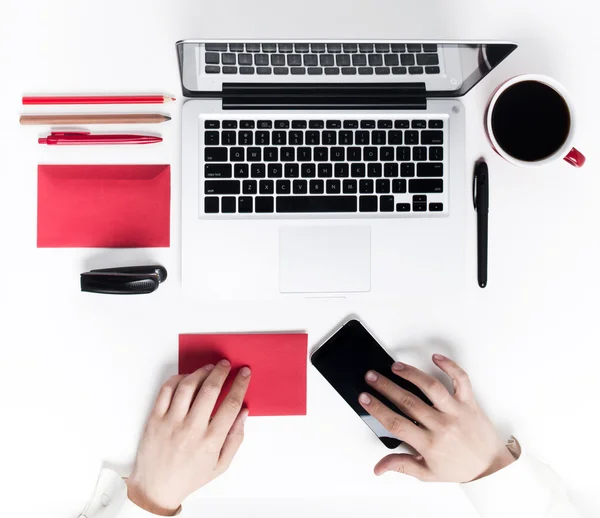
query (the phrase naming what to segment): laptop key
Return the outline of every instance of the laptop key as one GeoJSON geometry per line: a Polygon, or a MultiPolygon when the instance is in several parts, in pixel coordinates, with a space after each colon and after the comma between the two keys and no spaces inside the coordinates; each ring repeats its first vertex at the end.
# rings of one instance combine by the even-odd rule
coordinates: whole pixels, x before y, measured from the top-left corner
{"type": "Polygon", "coordinates": [[[374,181],[370,179],[359,180],[359,192],[362,194],[372,194],[374,189],[374,181]]]}
{"type": "Polygon", "coordinates": [[[295,164],[285,164],[284,169],[284,174],[286,178],[297,178],[301,175],[299,171],[300,169],[298,164],[294,163],[295,164]]]}
{"type": "MultiPolygon", "coordinates": [[[[308,67],[314,67],[318,66],[319,62],[318,61],[318,56],[315,54],[305,54],[303,57],[303,64],[308,67]]],[[[310,69],[309,72],[310,74],[310,69]]]]}
{"type": "Polygon", "coordinates": [[[310,193],[313,194],[323,194],[324,192],[324,181],[322,180],[311,180],[310,183],[310,193]]]}
{"type": "Polygon", "coordinates": [[[386,54],[384,57],[384,61],[386,66],[398,66],[399,64],[399,59],[397,55],[395,54],[386,54]]]}
{"type": "Polygon", "coordinates": [[[339,180],[327,180],[326,183],[326,190],[328,194],[340,194],[341,192],[341,181],[339,180]]]}
{"type": "Polygon", "coordinates": [[[283,147],[282,149],[281,147],[280,157],[281,161],[286,162],[296,161],[295,160],[295,148],[291,147],[283,147]]]}
{"type": "Polygon", "coordinates": [[[240,74],[249,75],[250,75],[254,74],[255,70],[254,67],[242,66],[240,68],[240,74]]]}
{"type": "Polygon", "coordinates": [[[342,50],[342,45],[337,43],[329,43],[331,44],[327,44],[327,51],[331,53],[340,53],[342,50]]]}
{"type": "Polygon", "coordinates": [[[377,161],[378,159],[378,149],[375,147],[365,147],[363,151],[363,157],[365,161],[377,161]]]}
{"type": "Polygon", "coordinates": [[[421,44],[407,44],[407,51],[412,53],[421,52],[422,49],[421,44]]]}
{"type": "MultiPolygon", "coordinates": [[[[290,131],[289,134],[289,144],[292,145],[303,145],[303,139],[304,135],[302,131],[290,131]]],[[[299,122],[297,121],[292,121],[295,122],[299,122]]]]}
{"type": "Polygon", "coordinates": [[[437,54],[418,54],[416,57],[416,61],[418,65],[422,66],[431,65],[438,65],[439,63],[439,59],[437,54]]]}
{"type": "Polygon", "coordinates": [[[347,53],[354,53],[358,51],[358,45],[353,43],[344,43],[343,46],[343,51],[347,53]]]}
{"type": "Polygon", "coordinates": [[[393,130],[391,131],[390,131],[388,135],[390,145],[391,144],[398,145],[403,143],[402,135],[402,131],[393,130]]]}
{"type": "Polygon", "coordinates": [[[220,66],[211,65],[207,65],[206,67],[205,65],[205,72],[208,74],[220,73],[220,66]]]}
{"type": "Polygon", "coordinates": [[[224,213],[235,213],[236,211],[236,198],[232,196],[226,196],[228,197],[223,197],[221,200],[221,212],[224,213]]]}
{"type": "Polygon", "coordinates": [[[345,120],[343,124],[343,127],[346,129],[355,129],[359,127],[358,121],[356,120],[345,120]]]}
{"type": "Polygon", "coordinates": [[[215,51],[219,52],[223,51],[227,51],[228,49],[227,43],[206,43],[204,48],[208,51],[215,51]]]}
{"type": "Polygon", "coordinates": [[[340,68],[336,67],[326,67],[325,69],[324,67],[325,75],[339,75],[340,73],[340,68]]]}
{"type": "Polygon", "coordinates": [[[249,52],[260,52],[261,48],[260,43],[246,43],[246,51],[249,52]]]}
{"type": "Polygon", "coordinates": [[[379,66],[383,65],[383,59],[381,55],[377,54],[369,54],[368,59],[369,65],[372,66],[379,66]]]}
{"type": "Polygon", "coordinates": [[[311,43],[311,48],[312,52],[317,53],[324,53],[326,50],[326,45],[323,43],[313,43],[312,45],[311,43]]]}
{"type": "MultiPolygon", "coordinates": [[[[295,129],[306,129],[307,127],[307,121],[303,120],[293,120],[292,123],[292,128],[295,129]]],[[[300,134],[303,132],[299,132],[300,134]]]]}
{"type": "Polygon", "coordinates": [[[361,160],[361,148],[359,147],[348,147],[347,149],[346,156],[348,161],[351,162],[356,162],[361,160]]]}
{"type": "Polygon", "coordinates": [[[312,148],[308,147],[299,147],[297,150],[297,160],[300,162],[307,162],[312,160],[312,148]]]}
{"type": "Polygon", "coordinates": [[[266,176],[266,168],[265,164],[252,164],[251,167],[251,177],[254,178],[265,178],[266,176]]]}
{"type": "Polygon", "coordinates": [[[379,131],[377,130],[372,132],[371,136],[371,140],[372,144],[381,145],[387,144],[386,143],[386,132],[384,131],[379,131]]]}
{"type": "Polygon", "coordinates": [[[375,44],[375,51],[378,52],[385,53],[390,51],[390,47],[389,44],[385,43],[377,43],[379,44],[375,44]]]}
{"type": "Polygon", "coordinates": [[[401,164],[401,177],[414,177],[415,175],[415,164],[411,162],[405,162],[401,164]]]}
{"type": "Polygon", "coordinates": [[[314,160],[317,162],[325,162],[329,160],[328,155],[329,155],[327,147],[316,147],[314,150],[314,160]]]}
{"type": "Polygon", "coordinates": [[[261,180],[259,183],[259,190],[260,194],[264,195],[265,194],[273,194],[274,192],[274,181],[272,180],[261,180]]]}
{"type": "MultiPolygon", "coordinates": [[[[418,131],[414,131],[410,130],[412,131],[406,131],[404,136],[405,140],[405,144],[410,145],[415,145],[419,144],[419,133],[418,131]]],[[[416,121],[413,121],[413,125],[414,123],[416,121]]]]}
{"type": "Polygon", "coordinates": [[[349,164],[347,163],[336,163],[335,166],[335,177],[342,178],[348,177],[349,175],[349,164]]]}
{"type": "Polygon", "coordinates": [[[404,44],[391,44],[391,51],[397,53],[407,52],[406,51],[406,45],[404,44]]]}
{"type": "Polygon", "coordinates": [[[255,54],[254,57],[254,64],[256,65],[260,65],[264,66],[269,65],[269,56],[266,54],[255,54]]]}
{"type": "Polygon", "coordinates": [[[291,43],[279,43],[278,46],[279,52],[288,53],[293,52],[293,44],[291,43]]]}
{"type": "Polygon", "coordinates": [[[443,131],[427,131],[429,130],[421,132],[421,143],[424,144],[435,145],[439,145],[443,144],[443,131]]]}
{"type": "Polygon", "coordinates": [[[333,146],[337,144],[337,132],[333,131],[323,131],[322,134],[322,142],[324,145],[333,146]]]}
{"type": "Polygon", "coordinates": [[[410,127],[409,121],[407,120],[396,120],[394,126],[397,129],[405,129],[410,127]]]}
{"type": "Polygon", "coordinates": [[[359,43],[359,48],[360,52],[364,53],[368,53],[373,52],[373,48],[374,50],[373,44],[361,43],[360,45],[359,43]]]}
{"type": "Polygon", "coordinates": [[[357,197],[343,195],[329,196],[325,195],[319,196],[309,196],[296,197],[295,196],[283,197],[278,197],[276,201],[276,211],[279,213],[324,213],[347,212],[357,212],[357,197]]]}
{"type": "Polygon", "coordinates": [[[302,56],[297,54],[291,54],[287,55],[287,65],[290,66],[301,66],[302,64],[302,56]]]}
{"type": "Polygon", "coordinates": [[[342,75],[356,75],[357,69],[354,67],[343,67],[342,70],[342,75]]]}
{"type": "Polygon", "coordinates": [[[315,178],[316,176],[316,165],[311,163],[307,164],[302,164],[301,169],[301,176],[304,178],[315,178]]]}
{"type": "Polygon", "coordinates": [[[295,51],[299,53],[305,53],[309,52],[309,44],[307,43],[296,43],[295,46],[295,51]]]}
{"type": "Polygon", "coordinates": [[[394,210],[394,196],[380,196],[380,201],[379,199],[380,207],[380,211],[383,212],[393,212],[394,210]]]}
{"type": "Polygon", "coordinates": [[[236,129],[238,124],[237,125],[237,121],[231,120],[225,120],[222,125],[223,129],[236,129]]]}
{"type": "Polygon", "coordinates": [[[205,164],[205,178],[215,178],[213,179],[232,178],[232,164],[205,164]]]}
{"type": "Polygon", "coordinates": [[[350,66],[351,62],[350,55],[346,54],[340,54],[336,55],[336,64],[339,66],[350,66]]]}
{"type": "Polygon", "coordinates": [[[227,148],[221,147],[205,147],[204,158],[205,162],[227,162],[227,148]]]}
{"type": "Polygon", "coordinates": [[[410,154],[411,156],[411,149],[412,148],[404,146],[402,147],[398,146],[400,147],[396,147],[396,161],[400,162],[401,161],[407,161],[411,159],[410,154]]]}
{"type": "Polygon", "coordinates": [[[398,164],[394,162],[395,163],[385,163],[384,166],[384,176],[389,178],[392,177],[397,177],[398,175],[398,164]]]}
{"type": "Polygon", "coordinates": [[[353,132],[351,131],[340,131],[339,134],[339,143],[343,145],[353,145],[353,132]]]}
{"type": "Polygon", "coordinates": [[[437,52],[437,44],[433,43],[435,44],[423,44],[423,52],[437,52]]]}
{"type": "Polygon", "coordinates": [[[278,148],[270,147],[266,147],[263,152],[264,156],[264,161],[269,162],[274,162],[278,160],[278,148]]]}
{"type": "Polygon", "coordinates": [[[394,155],[394,148],[385,146],[380,148],[380,160],[383,162],[391,162],[395,160],[394,155]]]}
{"type": "Polygon", "coordinates": [[[360,212],[377,212],[378,201],[377,196],[360,196],[360,212]]]}
{"type": "Polygon", "coordinates": [[[281,178],[283,175],[283,168],[282,164],[277,163],[275,164],[269,164],[267,169],[268,171],[268,177],[271,178],[281,178]]]}
{"type": "Polygon", "coordinates": [[[215,131],[208,131],[204,133],[204,141],[205,145],[207,145],[214,146],[219,145],[219,132],[215,131]]]}
{"type": "Polygon", "coordinates": [[[343,190],[344,194],[357,194],[358,185],[356,180],[344,180],[343,183],[343,190]]]}
{"type": "Polygon", "coordinates": [[[432,161],[439,161],[443,160],[443,148],[441,147],[435,146],[431,146],[429,149],[429,160],[432,161]]]}
{"type": "Polygon", "coordinates": [[[204,203],[205,213],[218,213],[219,211],[219,198],[217,197],[207,197],[204,199],[204,203]]]}
{"type": "Polygon", "coordinates": [[[272,54],[271,57],[271,65],[276,66],[284,66],[286,63],[286,56],[282,54],[272,54]]]}
{"type": "Polygon", "coordinates": [[[413,161],[423,161],[427,160],[427,149],[428,148],[419,146],[420,147],[413,147],[413,161]]]}
{"type": "Polygon", "coordinates": [[[439,74],[440,72],[440,67],[438,66],[429,66],[425,67],[425,73],[428,74],[439,74]]]}
{"type": "Polygon", "coordinates": [[[237,164],[237,162],[234,166],[234,177],[237,178],[248,178],[249,174],[249,168],[248,164],[237,164]]]}
{"type": "Polygon", "coordinates": [[[208,64],[219,64],[220,60],[219,61],[220,54],[216,53],[206,53],[205,56],[205,63],[208,64]]]}
{"type": "Polygon", "coordinates": [[[232,147],[230,150],[230,161],[233,162],[240,162],[244,161],[245,157],[245,155],[244,148],[238,147],[232,147]]]}
{"type": "Polygon", "coordinates": [[[367,64],[367,59],[365,55],[363,54],[355,54],[353,55],[352,56],[352,64],[355,66],[366,66],[367,64]]]}
{"type": "Polygon", "coordinates": [[[253,120],[244,120],[240,121],[240,128],[243,129],[254,129],[255,125],[255,121],[253,120]]]}
{"type": "Polygon", "coordinates": [[[255,198],[255,213],[274,213],[274,198],[271,196],[260,196],[255,198]]]}
{"type": "Polygon", "coordinates": [[[421,163],[417,165],[417,177],[443,177],[443,163],[421,163]]]}
{"type": "Polygon", "coordinates": [[[376,182],[375,189],[376,187],[376,193],[381,194],[386,194],[390,193],[390,180],[388,179],[377,179],[376,182]]]}
{"type": "Polygon", "coordinates": [[[408,70],[409,74],[415,75],[422,74],[423,74],[424,70],[423,67],[409,67],[408,70]]]}
{"type": "Polygon", "coordinates": [[[249,196],[243,196],[238,198],[238,212],[241,213],[252,213],[253,211],[253,198],[249,196]]]}
{"type": "Polygon", "coordinates": [[[229,46],[229,50],[232,52],[243,52],[244,50],[244,44],[242,43],[230,43],[229,46]]]}
{"type": "Polygon", "coordinates": [[[306,68],[302,67],[295,67],[291,68],[291,74],[294,75],[305,75],[306,73],[306,68]]]}
{"type": "Polygon", "coordinates": [[[242,184],[242,190],[243,194],[249,194],[247,195],[256,194],[257,192],[257,185],[258,185],[256,180],[244,180],[242,184]]]}
{"type": "Polygon", "coordinates": [[[406,193],[407,189],[407,181],[404,179],[396,179],[392,180],[392,192],[395,193],[406,193]]]}
{"type": "Polygon", "coordinates": [[[371,178],[381,177],[382,175],[382,165],[379,163],[369,163],[367,166],[367,176],[371,178]]]}
{"type": "Polygon", "coordinates": [[[323,73],[323,68],[321,67],[308,67],[308,74],[311,75],[322,75],[323,73]]]}
{"type": "Polygon", "coordinates": [[[276,52],[277,50],[277,44],[275,43],[264,43],[263,42],[262,47],[263,52],[269,52],[267,53],[276,52]]]}
{"type": "Polygon", "coordinates": [[[205,190],[205,194],[210,195],[228,194],[231,195],[236,194],[240,194],[240,180],[206,180],[204,183],[205,190]]]}
{"type": "Polygon", "coordinates": [[[414,55],[410,54],[401,54],[400,59],[401,65],[406,66],[413,66],[415,63],[415,59],[414,55]]]}
{"type": "Polygon", "coordinates": [[[323,54],[319,56],[319,64],[322,66],[334,66],[335,63],[334,56],[330,54],[323,54]]]}
{"type": "Polygon", "coordinates": [[[392,74],[397,75],[403,75],[407,74],[407,68],[405,67],[393,67],[392,70],[392,74]]]}
{"type": "Polygon", "coordinates": [[[289,180],[278,180],[276,183],[276,193],[280,195],[292,194],[291,193],[291,181],[289,180]]]}
{"type": "Polygon", "coordinates": [[[369,67],[359,67],[358,70],[359,75],[373,75],[374,71],[373,68],[369,67]]]}
{"type": "Polygon", "coordinates": [[[399,212],[410,212],[411,208],[411,207],[410,203],[400,203],[396,204],[396,211],[399,212]]]}
{"type": "Polygon", "coordinates": [[[375,69],[375,73],[378,75],[389,75],[390,73],[390,68],[388,67],[376,67],[375,69]]]}
{"type": "Polygon", "coordinates": [[[365,164],[361,163],[354,163],[352,164],[351,165],[351,176],[355,178],[365,177],[366,173],[366,168],[365,164]]]}
{"type": "Polygon", "coordinates": [[[262,75],[269,75],[272,73],[272,69],[269,67],[259,67],[261,66],[257,67],[257,74],[262,75]]]}
{"type": "Polygon", "coordinates": [[[238,70],[237,66],[223,66],[223,73],[226,74],[237,74],[238,70]]]}
{"type": "Polygon", "coordinates": [[[443,192],[443,180],[437,179],[434,180],[430,179],[414,179],[409,181],[409,193],[439,193],[443,192]]]}
{"type": "Polygon", "coordinates": [[[221,55],[221,61],[223,65],[235,65],[236,63],[236,54],[226,53],[221,55]]]}
{"type": "Polygon", "coordinates": [[[295,180],[293,183],[293,193],[296,194],[307,194],[308,190],[308,181],[306,180],[295,180]]]}

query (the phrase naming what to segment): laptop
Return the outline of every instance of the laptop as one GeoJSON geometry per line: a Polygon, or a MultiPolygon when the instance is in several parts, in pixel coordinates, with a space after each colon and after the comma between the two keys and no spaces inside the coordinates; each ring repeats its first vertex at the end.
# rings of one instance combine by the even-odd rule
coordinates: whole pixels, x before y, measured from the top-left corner
{"type": "Polygon", "coordinates": [[[234,40],[220,41],[185,40],[177,43],[182,90],[187,99],[182,108],[182,280],[185,291],[203,300],[262,300],[306,298],[409,299],[418,294],[430,296],[461,287],[464,282],[466,197],[469,172],[465,162],[465,111],[460,99],[517,47],[511,43],[476,43],[417,41],[234,40]]]}

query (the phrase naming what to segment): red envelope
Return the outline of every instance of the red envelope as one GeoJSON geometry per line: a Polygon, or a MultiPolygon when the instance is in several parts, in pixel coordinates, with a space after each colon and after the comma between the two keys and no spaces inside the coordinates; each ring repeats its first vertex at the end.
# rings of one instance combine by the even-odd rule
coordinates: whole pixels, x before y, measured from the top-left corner
{"type": "Polygon", "coordinates": [[[245,402],[251,416],[306,415],[307,357],[307,334],[185,334],[179,336],[179,374],[188,374],[209,363],[215,364],[224,357],[232,363],[232,373],[228,379],[216,406],[218,407],[231,385],[234,376],[240,368],[246,365],[252,369],[252,376],[245,402]]]}
{"type": "Polygon", "coordinates": [[[38,224],[37,247],[92,247],[115,248],[164,247],[170,246],[170,165],[38,165],[38,224]]]}

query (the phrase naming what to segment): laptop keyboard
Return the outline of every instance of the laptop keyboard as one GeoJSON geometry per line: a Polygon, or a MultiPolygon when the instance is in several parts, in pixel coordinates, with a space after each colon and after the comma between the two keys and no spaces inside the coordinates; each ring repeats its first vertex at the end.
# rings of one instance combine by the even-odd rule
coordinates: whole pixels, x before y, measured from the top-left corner
{"type": "Polygon", "coordinates": [[[259,120],[227,118],[204,120],[203,137],[203,171],[201,211],[206,214],[382,213],[443,213],[447,202],[445,164],[445,121],[439,118],[399,119],[270,119],[259,120]]]}
{"type": "Polygon", "coordinates": [[[440,63],[437,44],[373,43],[286,43],[206,43],[204,58],[206,74],[275,75],[404,75],[440,74],[440,63]]]}

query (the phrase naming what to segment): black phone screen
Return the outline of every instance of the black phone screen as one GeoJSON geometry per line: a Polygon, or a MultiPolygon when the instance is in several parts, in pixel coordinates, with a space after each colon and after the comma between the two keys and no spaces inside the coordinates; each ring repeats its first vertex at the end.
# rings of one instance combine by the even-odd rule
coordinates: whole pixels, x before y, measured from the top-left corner
{"type": "Polygon", "coordinates": [[[356,320],[350,320],[340,330],[311,355],[311,362],[324,377],[378,437],[387,448],[395,448],[402,443],[365,411],[357,400],[361,392],[366,392],[372,394],[394,411],[406,417],[391,401],[375,391],[366,383],[364,376],[368,370],[374,370],[384,375],[398,385],[414,394],[431,406],[431,403],[418,387],[406,380],[394,374],[391,370],[394,360],[381,346],[360,322],[356,320]]]}

